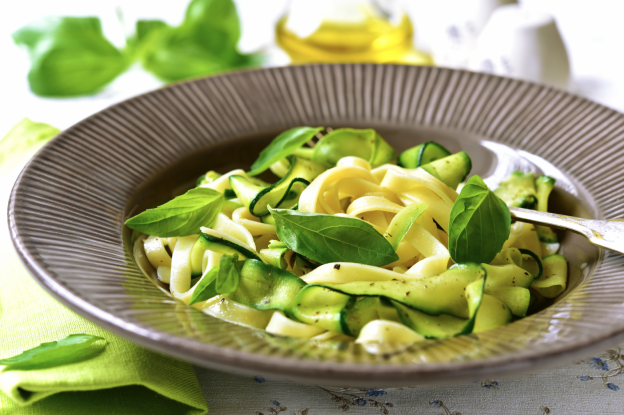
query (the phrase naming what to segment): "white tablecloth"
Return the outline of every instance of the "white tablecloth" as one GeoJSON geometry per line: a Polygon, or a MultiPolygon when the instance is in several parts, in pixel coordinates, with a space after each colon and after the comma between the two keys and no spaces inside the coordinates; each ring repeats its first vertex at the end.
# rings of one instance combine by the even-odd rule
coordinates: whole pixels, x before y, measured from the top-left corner
{"type": "Polygon", "coordinates": [[[399,389],[351,390],[299,384],[288,381],[266,379],[260,376],[243,376],[196,368],[197,375],[207,400],[211,414],[279,414],[290,415],[337,414],[345,412],[354,414],[485,415],[572,414],[624,414],[624,348],[614,348],[606,352],[559,368],[508,378],[478,379],[453,385],[433,385],[399,389]]]}

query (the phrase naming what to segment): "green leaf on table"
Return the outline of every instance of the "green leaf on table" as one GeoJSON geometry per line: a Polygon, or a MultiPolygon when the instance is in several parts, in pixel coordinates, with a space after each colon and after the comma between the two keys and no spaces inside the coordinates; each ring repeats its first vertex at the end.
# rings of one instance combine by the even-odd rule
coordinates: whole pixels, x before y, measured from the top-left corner
{"type": "Polygon", "coordinates": [[[164,81],[175,81],[214,73],[236,68],[249,67],[260,63],[258,56],[242,54],[236,49],[240,36],[240,23],[235,5],[232,0],[192,0],[188,7],[183,23],[176,28],[157,21],[137,21],[136,49],[143,67],[164,81]]]}
{"type": "Polygon", "coordinates": [[[313,127],[302,126],[293,128],[283,132],[276,137],[266,148],[261,151],[257,160],[252,164],[251,169],[248,175],[253,176],[257,175],[265,171],[273,164],[286,157],[312,139],[317,134],[322,131],[324,127],[313,128],[313,127]]]}
{"type": "Polygon", "coordinates": [[[271,209],[271,214],[275,220],[276,230],[279,239],[295,252],[322,264],[333,262],[350,262],[376,266],[384,266],[399,259],[392,246],[373,226],[364,221],[359,219],[281,209],[271,209]]]}
{"type": "Polygon", "coordinates": [[[0,366],[6,366],[12,368],[23,368],[36,366],[53,362],[56,364],[61,364],[71,362],[74,355],[81,350],[85,349],[93,343],[100,340],[105,340],[104,338],[87,334],[72,334],[58,341],[43,343],[36,347],[25,351],[18,355],[0,360],[0,366]]]}
{"type": "Polygon", "coordinates": [[[47,124],[35,122],[25,118],[11,128],[11,129],[0,141],[0,164],[7,158],[19,152],[27,150],[44,143],[58,134],[60,130],[47,124]]]}
{"type": "Polygon", "coordinates": [[[211,227],[224,204],[224,194],[212,189],[199,187],[190,190],[186,193],[156,208],[147,210],[127,220],[126,225],[133,230],[160,237],[180,237],[198,234],[201,226],[211,227]]]}
{"type": "Polygon", "coordinates": [[[241,271],[245,261],[239,261],[237,254],[231,255],[225,254],[221,256],[219,264],[208,271],[198,283],[191,297],[189,304],[190,305],[207,300],[217,295],[234,292],[239,285],[241,271]]]}
{"type": "Polygon", "coordinates": [[[149,41],[150,36],[156,36],[159,31],[169,29],[171,27],[163,21],[159,20],[139,20],[136,24],[136,29],[135,38],[136,42],[140,44],[149,41]]]}
{"type": "Polygon", "coordinates": [[[92,94],[98,91],[114,79],[128,67],[129,59],[104,37],[99,19],[95,17],[54,17],[36,21],[14,32],[12,36],[16,44],[23,45],[28,48],[31,60],[31,68],[28,75],[29,84],[33,93],[42,96],[72,96],[92,94]]]}
{"type": "Polygon", "coordinates": [[[130,55],[134,57],[140,57],[142,54],[157,37],[161,31],[171,29],[169,25],[163,21],[159,20],[137,20],[135,27],[135,32],[133,36],[127,38],[126,43],[130,55]]]}
{"type": "Polygon", "coordinates": [[[510,213],[506,204],[490,190],[479,176],[473,176],[462,189],[451,210],[449,226],[449,251],[452,258],[456,263],[466,262],[485,263],[490,263],[501,250],[505,241],[509,238],[511,221],[510,213]]]}

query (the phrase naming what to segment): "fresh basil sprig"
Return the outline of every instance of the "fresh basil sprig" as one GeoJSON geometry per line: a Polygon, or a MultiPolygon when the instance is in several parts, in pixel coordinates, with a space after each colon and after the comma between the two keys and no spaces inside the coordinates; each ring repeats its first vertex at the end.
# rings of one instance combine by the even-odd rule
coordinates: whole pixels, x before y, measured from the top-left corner
{"type": "Polygon", "coordinates": [[[238,52],[237,47],[241,32],[236,6],[232,0],[192,0],[187,8],[184,20],[180,26],[172,27],[159,21],[137,21],[136,49],[138,57],[144,68],[165,81],[175,81],[209,74],[235,68],[247,67],[259,64],[261,59],[256,55],[248,55],[238,52]]]}
{"type": "Polygon", "coordinates": [[[314,127],[302,126],[304,127],[296,127],[283,132],[276,137],[266,148],[262,150],[257,160],[251,165],[251,170],[248,175],[253,176],[257,175],[265,171],[273,164],[282,159],[301,147],[310,140],[317,134],[323,130],[323,127],[312,128],[314,127]]]}
{"type": "Polygon", "coordinates": [[[322,264],[333,262],[348,262],[359,263],[374,266],[384,266],[399,259],[392,246],[375,228],[366,222],[359,219],[281,209],[271,209],[271,214],[275,220],[276,230],[279,239],[295,252],[322,264]]]}
{"type": "Polygon", "coordinates": [[[95,17],[72,17],[46,18],[32,23],[13,33],[13,38],[16,44],[25,46],[30,51],[31,67],[28,78],[32,93],[43,96],[76,96],[96,93],[123,72],[135,61],[140,61],[145,69],[167,82],[206,75],[225,70],[260,65],[260,55],[240,53],[236,48],[240,37],[240,23],[233,0],[192,0],[187,9],[183,23],[175,28],[157,20],[144,20],[136,22],[136,34],[127,39],[126,46],[123,50],[118,49],[104,37],[99,19],[95,17]]]}
{"type": "Polygon", "coordinates": [[[6,366],[10,368],[19,368],[24,369],[44,364],[62,364],[70,362],[76,353],[86,348],[93,343],[100,340],[105,340],[104,338],[87,334],[72,334],[58,341],[42,343],[38,346],[27,350],[18,355],[0,360],[0,366],[6,366]]]}
{"type": "Polygon", "coordinates": [[[222,209],[224,202],[224,194],[212,189],[199,187],[190,190],[186,193],[154,209],[149,209],[127,220],[126,225],[133,230],[160,237],[178,237],[187,236],[199,233],[200,226],[211,227],[222,209]]]}
{"type": "Polygon", "coordinates": [[[239,261],[237,254],[231,255],[225,254],[221,256],[219,264],[211,269],[198,283],[192,295],[189,303],[190,305],[207,300],[217,295],[234,292],[238,286],[240,279],[240,274],[245,261],[239,261]]]}
{"type": "Polygon", "coordinates": [[[60,130],[47,124],[43,123],[34,122],[27,118],[25,118],[13,126],[9,131],[0,141],[0,165],[5,161],[12,161],[16,159],[18,153],[37,148],[58,134],[60,130]]]}
{"type": "Polygon", "coordinates": [[[449,226],[449,251],[452,258],[456,263],[467,262],[490,263],[501,250],[505,241],[509,238],[511,219],[509,210],[506,204],[490,190],[479,176],[473,176],[462,189],[451,210],[449,226]]]}
{"type": "Polygon", "coordinates": [[[28,75],[28,79],[32,92],[41,96],[71,96],[95,93],[123,72],[128,66],[130,62],[127,56],[110,43],[103,35],[100,20],[95,17],[62,17],[58,18],[48,18],[32,23],[12,34],[15,43],[26,46],[30,53],[32,65],[28,75]]]}

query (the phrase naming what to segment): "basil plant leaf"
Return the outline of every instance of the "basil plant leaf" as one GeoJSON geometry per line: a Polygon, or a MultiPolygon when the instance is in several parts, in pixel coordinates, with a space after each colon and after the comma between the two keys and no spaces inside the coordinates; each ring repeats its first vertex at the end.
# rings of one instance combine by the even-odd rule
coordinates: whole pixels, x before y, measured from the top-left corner
{"type": "Polygon", "coordinates": [[[39,147],[58,134],[60,130],[54,127],[44,123],[33,122],[26,117],[13,126],[9,131],[0,141],[0,165],[6,160],[12,160],[18,154],[29,150],[31,151],[39,147]]]}
{"type": "Polygon", "coordinates": [[[221,257],[219,265],[219,271],[216,280],[216,290],[218,294],[226,294],[235,291],[240,280],[240,273],[245,261],[238,261],[238,254],[230,255],[225,254],[221,257]]]}
{"type": "Polygon", "coordinates": [[[259,56],[242,54],[236,48],[241,35],[240,24],[235,4],[232,0],[192,0],[187,9],[184,20],[180,26],[174,27],[154,21],[138,21],[137,26],[136,47],[143,67],[164,81],[175,81],[214,73],[236,68],[241,68],[260,64],[259,56]]]}
{"type": "Polygon", "coordinates": [[[224,194],[212,189],[199,187],[190,190],[186,193],[154,209],[149,209],[127,220],[126,225],[133,230],[160,237],[179,237],[197,234],[201,226],[211,227],[221,211],[224,203],[224,194]]]}
{"type": "Polygon", "coordinates": [[[130,59],[113,45],[104,37],[99,19],[94,17],[54,17],[36,21],[14,32],[12,36],[16,44],[25,46],[29,50],[31,61],[31,68],[28,75],[29,86],[33,93],[42,96],[72,96],[92,94],[98,91],[124,71],[130,63],[130,59]]]}
{"type": "Polygon", "coordinates": [[[451,210],[449,226],[449,251],[452,258],[456,263],[467,262],[490,263],[501,250],[510,233],[511,218],[509,209],[505,203],[491,191],[479,176],[473,176],[462,189],[451,210]]]}
{"type": "Polygon", "coordinates": [[[12,368],[23,368],[52,363],[59,364],[67,363],[71,362],[74,355],[81,350],[86,348],[93,343],[100,340],[105,340],[104,338],[87,334],[72,334],[58,341],[47,342],[31,349],[25,351],[18,355],[0,360],[0,365],[12,368]]]}
{"type": "Polygon", "coordinates": [[[190,305],[207,300],[217,295],[234,292],[238,286],[240,279],[240,275],[245,261],[239,261],[237,254],[231,255],[225,254],[221,256],[219,264],[208,271],[206,275],[198,282],[189,302],[190,305]]]}
{"type": "Polygon", "coordinates": [[[259,157],[251,166],[251,171],[247,174],[253,176],[257,175],[265,171],[273,164],[282,159],[301,147],[310,140],[317,134],[322,131],[324,127],[318,127],[316,128],[305,126],[293,128],[283,132],[276,137],[266,148],[261,151],[259,157]]]}
{"type": "Polygon", "coordinates": [[[275,221],[277,234],[280,240],[297,253],[322,264],[333,262],[348,262],[359,263],[374,266],[384,266],[399,259],[392,246],[373,226],[359,219],[281,209],[271,209],[271,213],[275,221]]]}
{"type": "Polygon", "coordinates": [[[220,265],[216,265],[205,274],[196,285],[188,305],[192,305],[199,302],[207,300],[219,294],[216,289],[216,280],[219,273],[220,265]]]}
{"type": "Polygon", "coordinates": [[[136,32],[135,34],[136,42],[140,43],[148,41],[150,37],[154,36],[161,31],[169,29],[171,27],[163,21],[159,20],[139,20],[136,24],[136,32]]]}
{"type": "Polygon", "coordinates": [[[140,58],[145,52],[149,50],[149,46],[160,36],[161,32],[172,29],[169,25],[163,21],[159,20],[137,20],[135,27],[135,34],[127,39],[127,48],[134,57],[140,58]]]}

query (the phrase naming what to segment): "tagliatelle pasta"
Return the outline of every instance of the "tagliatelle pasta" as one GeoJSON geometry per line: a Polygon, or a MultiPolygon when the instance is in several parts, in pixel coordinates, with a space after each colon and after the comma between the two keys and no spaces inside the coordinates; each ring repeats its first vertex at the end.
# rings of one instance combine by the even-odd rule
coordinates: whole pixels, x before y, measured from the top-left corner
{"type": "Polygon", "coordinates": [[[278,159],[271,169],[282,178],[273,186],[250,177],[242,170],[234,170],[223,175],[212,172],[198,186],[224,194],[227,199],[212,223],[199,226],[195,235],[163,238],[153,235],[136,239],[135,255],[142,270],[165,285],[174,297],[214,317],[277,335],[311,339],[315,341],[352,340],[365,345],[384,343],[409,343],[493,329],[526,315],[531,303],[560,295],[567,287],[567,263],[556,252],[559,243],[541,241],[533,225],[517,222],[511,225],[509,236],[498,255],[488,264],[454,263],[449,250],[452,212],[459,195],[449,184],[461,182],[444,170],[444,163],[429,167],[407,168],[388,163],[372,167],[370,160],[349,156],[339,159],[334,167],[320,168],[313,159],[299,164],[294,156],[278,159]],[[378,249],[344,235],[344,228],[322,220],[330,215],[356,231],[375,232],[378,249]],[[373,261],[383,261],[382,266],[341,260],[320,262],[302,253],[318,251],[318,255],[360,255],[373,261]],[[293,176],[313,165],[316,172],[309,177],[293,176]],[[274,217],[272,209],[281,209],[282,216],[274,217]],[[292,227],[283,228],[292,216],[292,227]],[[266,211],[270,213],[259,217],[253,214],[266,211]]]}

